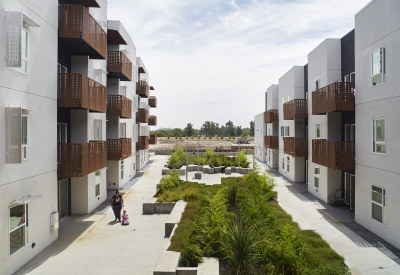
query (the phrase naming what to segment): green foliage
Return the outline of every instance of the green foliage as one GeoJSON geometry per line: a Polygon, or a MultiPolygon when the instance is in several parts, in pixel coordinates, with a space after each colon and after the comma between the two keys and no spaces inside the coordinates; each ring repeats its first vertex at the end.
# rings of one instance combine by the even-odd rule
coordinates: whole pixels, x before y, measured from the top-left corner
{"type": "Polygon", "coordinates": [[[332,261],[325,263],[312,270],[307,274],[311,275],[349,275],[351,274],[348,269],[346,265],[339,261],[332,261]]]}
{"type": "Polygon", "coordinates": [[[160,182],[161,183],[157,184],[157,191],[156,195],[158,196],[158,195],[162,194],[168,190],[173,190],[177,188],[183,181],[180,179],[180,175],[178,171],[176,170],[171,170],[173,171],[169,171],[167,175],[161,178],[160,182]]]}
{"type": "Polygon", "coordinates": [[[167,163],[167,167],[171,169],[178,169],[184,165],[186,161],[186,154],[182,147],[183,146],[177,146],[177,147],[173,153],[171,154],[167,163]]]}
{"type": "Polygon", "coordinates": [[[180,261],[183,266],[194,267],[192,266],[196,266],[202,261],[203,255],[203,251],[197,244],[191,243],[184,247],[182,252],[181,253],[180,261]]]}
{"type": "Polygon", "coordinates": [[[210,141],[212,138],[212,136],[209,136],[210,141]]]}
{"type": "Polygon", "coordinates": [[[169,141],[170,137],[170,134],[168,134],[167,138],[169,141]]]}
{"type": "Polygon", "coordinates": [[[204,136],[204,140],[206,140],[206,136],[204,136]]]}
{"type": "Polygon", "coordinates": [[[248,161],[246,156],[245,155],[244,151],[239,151],[238,153],[237,151],[236,158],[236,166],[239,166],[244,168],[248,168],[250,164],[250,162],[248,161]]]}
{"type": "Polygon", "coordinates": [[[236,206],[237,196],[238,191],[238,187],[237,185],[234,185],[230,186],[228,195],[228,199],[230,206],[236,206]]]}

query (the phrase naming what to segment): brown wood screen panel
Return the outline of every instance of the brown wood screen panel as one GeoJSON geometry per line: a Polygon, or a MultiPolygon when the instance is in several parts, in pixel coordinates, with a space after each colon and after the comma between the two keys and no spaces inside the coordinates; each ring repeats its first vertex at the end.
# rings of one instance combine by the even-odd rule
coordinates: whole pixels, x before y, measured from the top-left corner
{"type": "Polygon", "coordinates": [[[79,144],[65,143],[58,143],[58,173],[59,177],[82,177],[87,175],[91,173],[106,167],[106,141],[97,141],[93,142],[79,144]]]}
{"type": "Polygon", "coordinates": [[[107,55],[107,34],[103,29],[91,15],[87,9],[81,5],[65,4],[60,5],[59,28],[59,45],[71,54],[76,55],[87,55],[91,58],[105,59],[107,55]]]}
{"type": "Polygon", "coordinates": [[[355,111],[354,83],[350,82],[336,82],[317,90],[312,93],[312,114],[315,115],[325,114],[329,112],[342,111],[355,111]]]}
{"type": "Polygon", "coordinates": [[[137,82],[137,85],[136,94],[140,96],[141,97],[148,98],[149,96],[149,86],[147,82],[143,80],[141,80],[137,82]]]}
{"type": "Polygon", "coordinates": [[[295,99],[293,100],[288,102],[283,105],[284,119],[285,120],[289,120],[297,118],[307,118],[308,116],[308,110],[307,99],[295,99]]]}
{"type": "Polygon", "coordinates": [[[274,149],[278,149],[279,147],[279,137],[277,136],[265,136],[264,139],[264,144],[266,148],[274,149]]]}
{"type": "Polygon", "coordinates": [[[298,138],[288,137],[284,137],[284,153],[287,154],[291,155],[293,157],[306,157],[308,153],[307,146],[307,138],[298,138]]]}
{"type": "Polygon", "coordinates": [[[154,96],[150,96],[148,102],[149,106],[154,108],[157,107],[157,98],[154,96]]]}
{"type": "Polygon", "coordinates": [[[157,117],[153,115],[149,117],[149,120],[148,125],[151,126],[157,126],[157,117]]]}
{"type": "Polygon", "coordinates": [[[149,140],[149,144],[150,144],[154,145],[157,144],[157,136],[155,135],[150,135],[149,140]]]}
{"type": "Polygon", "coordinates": [[[136,145],[137,150],[147,150],[149,145],[149,137],[147,136],[139,136],[138,140],[139,140],[136,145]]]}
{"type": "Polygon", "coordinates": [[[139,123],[149,123],[149,111],[146,109],[139,109],[137,114],[137,118],[136,122],[139,123]]]}
{"type": "Polygon", "coordinates": [[[341,170],[355,170],[354,149],[354,141],[340,141],[318,140],[312,140],[312,162],[316,163],[332,169],[341,170]]]}
{"type": "Polygon", "coordinates": [[[120,139],[107,139],[107,156],[108,160],[123,160],[131,156],[132,154],[132,139],[130,138],[122,138],[120,139]]]}
{"type": "Polygon", "coordinates": [[[108,96],[107,109],[107,113],[110,115],[115,116],[119,116],[122,118],[131,118],[132,116],[132,101],[124,96],[120,95],[110,95],[108,96]]]}
{"type": "Polygon", "coordinates": [[[81,108],[99,112],[106,112],[106,87],[82,74],[66,73],[59,74],[58,93],[58,107],[77,108],[81,108]]]}
{"type": "Polygon", "coordinates": [[[265,112],[264,113],[264,123],[272,123],[279,122],[279,114],[277,109],[272,109],[265,112]]]}
{"type": "Polygon", "coordinates": [[[108,63],[108,67],[107,67],[109,75],[107,76],[110,78],[117,78],[121,80],[119,81],[131,81],[132,79],[132,63],[123,52],[119,51],[108,51],[108,57],[107,61],[108,63]]]}

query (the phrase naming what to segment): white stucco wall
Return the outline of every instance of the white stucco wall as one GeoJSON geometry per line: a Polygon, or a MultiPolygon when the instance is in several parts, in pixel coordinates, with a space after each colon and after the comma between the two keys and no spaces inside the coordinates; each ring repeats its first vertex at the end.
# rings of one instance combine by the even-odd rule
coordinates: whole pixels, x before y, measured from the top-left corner
{"type": "Polygon", "coordinates": [[[264,122],[264,113],[260,113],[254,117],[254,144],[255,146],[254,151],[255,157],[259,160],[263,162],[265,162],[265,152],[264,147],[265,149],[264,142],[264,137],[266,134],[266,125],[264,122]]]}

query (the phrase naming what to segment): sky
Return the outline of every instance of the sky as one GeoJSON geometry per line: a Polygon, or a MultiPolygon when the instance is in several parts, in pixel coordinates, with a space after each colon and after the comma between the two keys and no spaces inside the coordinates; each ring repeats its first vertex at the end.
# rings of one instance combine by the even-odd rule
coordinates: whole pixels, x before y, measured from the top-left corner
{"type": "Polygon", "coordinates": [[[223,126],[229,119],[236,125],[248,127],[254,116],[265,111],[265,91],[271,84],[278,84],[278,79],[295,65],[306,65],[307,55],[326,38],[340,38],[354,28],[354,15],[371,0],[108,0],[108,18],[112,20],[120,20],[130,35],[136,47],[137,56],[141,57],[149,73],[149,84],[156,89],[150,94],[156,96],[158,106],[150,110],[151,114],[157,116],[157,126],[151,129],[166,128],[183,128],[190,122],[198,129],[206,121],[213,121],[223,126]]]}

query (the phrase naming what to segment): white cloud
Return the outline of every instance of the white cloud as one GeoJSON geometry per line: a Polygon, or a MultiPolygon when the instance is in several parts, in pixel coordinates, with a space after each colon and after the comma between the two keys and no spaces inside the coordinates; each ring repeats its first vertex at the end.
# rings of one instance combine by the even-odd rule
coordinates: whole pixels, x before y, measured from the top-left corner
{"type": "Polygon", "coordinates": [[[158,125],[164,127],[183,127],[190,121],[198,128],[206,119],[225,124],[230,119],[237,125],[247,127],[254,116],[264,110],[264,91],[272,84],[277,83],[279,78],[294,65],[303,65],[307,63],[307,54],[327,37],[341,37],[354,28],[354,14],[370,1],[368,0],[294,0],[290,1],[280,0],[269,1],[253,0],[176,0],[172,1],[162,0],[135,1],[131,0],[108,0],[109,18],[120,20],[130,34],[137,48],[137,53],[143,60],[150,73],[151,84],[156,88],[154,92],[158,99],[158,108],[150,111],[158,117],[158,125]]]}

